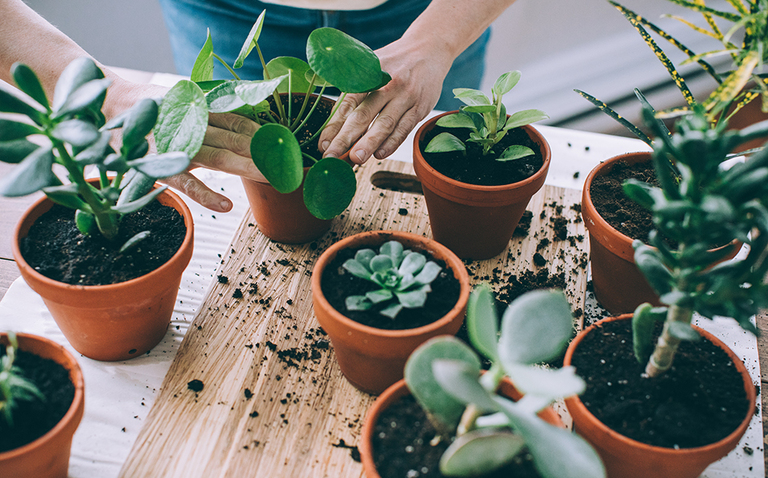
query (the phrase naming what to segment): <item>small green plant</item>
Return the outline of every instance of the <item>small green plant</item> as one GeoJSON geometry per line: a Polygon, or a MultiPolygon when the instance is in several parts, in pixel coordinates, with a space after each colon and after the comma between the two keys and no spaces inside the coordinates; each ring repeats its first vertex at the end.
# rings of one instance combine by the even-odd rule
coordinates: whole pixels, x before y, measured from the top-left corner
{"type": "Polygon", "coordinates": [[[539,474],[545,478],[599,478],[605,476],[604,468],[596,452],[579,436],[545,422],[536,414],[557,399],[581,393],[585,387],[583,380],[575,374],[574,368],[550,369],[534,365],[560,357],[573,331],[573,320],[569,305],[561,291],[534,291],[524,294],[511,303],[503,315],[499,331],[494,295],[487,285],[480,284],[470,295],[467,312],[467,325],[471,344],[493,363],[489,371],[481,375],[480,361],[476,353],[459,339],[448,336],[433,338],[415,350],[406,363],[405,379],[412,394],[428,415],[438,432],[432,444],[444,441],[451,443],[440,460],[440,472],[446,476],[475,476],[490,472],[509,462],[524,449],[529,450],[539,474]],[[516,388],[525,395],[517,403],[495,393],[504,375],[511,377],[516,388]]]}
{"type": "MultiPolygon", "coordinates": [[[[146,98],[106,124],[101,110],[110,82],[90,58],[79,58],[70,63],[62,73],[56,85],[53,101],[49,102],[35,73],[26,65],[19,63],[13,65],[11,73],[19,91],[0,82],[0,111],[26,116],[27,120],[17,117],[0,118],[0,160],[10,163],[19,163],[0,184],[0,194],[7,197],[24,196],[41,190],[54,202],[76,210],[75,217],[77,226],[83,234],[100,233],[110,241],[117,236],[121,217],[144,207],[156,198],[166,187],[161,187],[150,192],[156,178],[168,177],[185,171],[189,164],[189,157],[181,151],[147,155],[150,146],[144,137],[151,132],[158,115],[158,104],[153,100],[146,98]],[[117,152],[110,146],[111,130],[122,127],[122,146],[117,152]],[[85,180],[86,166],[95,166],[99,172],[99,188],[85,180]],[[70,182],[64,184],[56,173],[56,167],[63,167],[70,182]]],[[[122,248],[129,248],[148,235],[142,232],[127,241],[122,248]]]]}
{"type": "MultiPolygon", "coordinates": [[[[507,117],[505,105],[501,102],[503,95],[511,91],[521,78],[520,71],[512,71],[503,74],[497,79],[492,89],[492,100],[479,90],[459,88],[453,90],[455,97],[465,103],[457,113],[441,117],[435,124],[447,128],[462,128],[470,130],[468,141],[482,146],[484,155],[489,154],[493,148],[510,130],[548,118],[541,110],[530,109],[517,112],[507,117]]],[[[443,132],[434,137],[425,148],[425,152],[430,153],[457,151],[466,151],[466,144],[451,133],[443,132]]],[[[520,145],[513,145],[498,154],[497,161],[510,161],[535,154],[530,148],[520,145]]]]}
{"type": "Polygon", "coordinates": [[[346,306],[348,310],[368,310],[378,304],[393,303],[378,311],[383,315],[394,319],[403,308],[422,308],[427,301],[427,293],[431,291],[430,285],[443,269],[433,261],[428,261],[424,255],[405,249],[399,241],[388,241],[381,246],[378,254],[372,249],[362,249],[356,252],[355,258],[346,260],[342,267],[355,276],[376,283],[380,288],[360,296],[356,295],[347,297],[346,306]]]}
{"type": "Polygon", "coordinates": [[[335,108],[323,125],[308,138],[298,137],[317,108],[325,88],[333,85],[342,92],[341,101],[347,93],[362,93],[375,90],[385,85],[392,77],[382,71],[378,57],[366,45],[338,30],[331,28],[319,28],[309,35],[306,51],[308,62],[292,57],[277,57],[266,63],[258,44],[266,11],[255,22],[234,64],[230,67],[214,52],[210,31],[193,67],[190,81],[181,81],[170,90],[164,100],[155,134],[159,151],[181,150],[193,157],[201,148],[208,122],[208,114],[233,112],[250,118],[263,126],[253,135],[250,150],[254,163],[273,187],[281,193],[289,193],[298,189],[304,180],[304,200],[310,213],[321,219],[331,219],[344,211],[353,198],[356,188],[355,172],[348,163],[336,158],[316,159],[301,148],[315,140],[336,112],[335,108]],[[255,48],[265,74],[262,80],[241,79],[236,72],[255,48]],[[234,77],[230,80],[213,80],[214,59],[220,61],[234,77]],[[304,157],[313,164],[304,179],[304,157]],[[294,95],[303,98],[297,112],[293,99],[294,95]],[[288,99],[284,105],[279,93],[287,93],[288,99]],[[310,97],[317,89],[321,88],[315,98],[310,97]],[[266,100],[271,97],[272,105],[266,100]]]}
{"type": "Polygon", "coordinates": [[[628,180],[624,185],[625,195],[652,211],[655,229],[649,236],[650,247],[637,240],[633,242],[635,263],[658,294],[664,306],[656,308],[644,303],[634,311],[633,326],[635,355],[640,363],[647,363],[646,374],[656,376],[670,368],[680,340],[696,340],[699,336],[690,326],[694,311],[706,318],[718,316],[733,317],[746,330],[758,333],[750,319],[768,304],[768,286],[764,279],[768,270],[768,152],[765,147],[746,161],[727,168],[723,164],[737,146],[753,139],[768,136],[768,120],[738,131],[726,131],[726,121],[711,127],[705,108],[697,105],[691,115],[681,118],[676,124],[676,132],[671,136],[660,130],[653,111],[643,110],[646,123],[657,136],[652,156],[661,187],[656,187],[642,181],[628,180]],[[733,252],[729,248],[711,249],[712,244],[729,244],[735,240],[749,244],[747,256],[711,266],[733,252]],[[664,321],[662,334],[654,347],[651,334],[654,321],[664,321]],[[658,174],[671,160],[680,174],[676,180],[665,174],[658,174]],[[663,238],[674,241],[675,247],[663,238]]]}
{"type": "Polygon", "coordinates": [[[0,412],[8,425],[12,427],[14,409],[20,402],[38,400],[44,402],[45,398],[34,383],[31,382],[23,376],[20,369],[14,364],[18,347],[18,341],[16,335],[9,331],[7,335],[9,343],[5,349],[5,353],[0,360],[0,412]]]}

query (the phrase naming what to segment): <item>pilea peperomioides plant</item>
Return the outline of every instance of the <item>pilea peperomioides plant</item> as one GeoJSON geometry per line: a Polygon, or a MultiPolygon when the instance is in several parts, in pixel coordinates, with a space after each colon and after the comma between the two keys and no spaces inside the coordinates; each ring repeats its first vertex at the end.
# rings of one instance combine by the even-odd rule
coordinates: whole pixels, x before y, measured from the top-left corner
{"type": "Polygon", "coordinates": [[[405,367],[405,379],[408,387],[439,432],[432,443],[445,440],[451,443],[440,460],[440,472],[446,476],[475,476],[490,472],[508,463],[525,448],[532,455],[535,466],[543,478],[604,477],[605,471],[598,455],[583,439],[567,430],[553,426],[538,417],[537,413],[557,399],[581,393],[585,387],[583,380],[576,375],[573,368],[549,369],[534,365],[552,360],[561,354],[573,332],[573,319],[565,296],[559,291],[535,291],[525,294],[512,302],[504,313],[499,331],[494,295],[487,285],[481,284],[471,294],[467,311],[467,325],[471,342],[492,364],[489,371],[481,375],[480,359],[471,348],[455,337],[444,336],[431,339],[413,352],[405,367]],[[503,376],[509,376],[523,397],[516,402],[495,393],[503,376]]]}
{"type": "Polygon", "coordinates": [[[5,354],[0,360],[0,413],[8,425],[13,425],[13,419],[14,409],[19,402],[37,400],[42,402],[45,398],[39,390],[36,385],[23,376],[18,367],[14,364],[18,347],[18,341],[14,333],[8,331],[8,339],[9,343],[5,349],[5,354]]]}
{"type": "Polygon", "coordinates": [[[262,125],[253,136],[250,149],[254,163],[273,187],[282,194],[298,190],[304,180],[304,201],[310,213],[321,219],[330,219],[340,214],[350,204],[356,189],[356,180],[351,165],[337,158],[316,159],[301,148],[315,141],[338,108],[339,101],[322,126],[305,137],[300,136],[308,121],[316,111],[326,87],[333,86],[342,92],[340,100],[348,93],[362,93],[375,90],[385,85],[391,78],[381,67],[378,57],[366,45],[338,30],[331,28],[319,28],[309,35],[306,51],[308,62],[292,57],[277,57],[266,63],[258,43],[266,11],[255,22],[234,64],[230,67],[214,52],[210,32],[197,58],[189,81],[181,81],[168,92],[162,105],[155,134],[160,152],[175,149],[187,152],[192,158],[200,149],[208,122],[208,113],[235,113],[247,116],[262,125]],[[241,79],[235,72],[255,48],[264,72],[264,79],[241,79]],[[230,80],[213,80],[213,59],[220,61],[234,77],[230,80]],[[313,164],[304,179],[304,158],[313,164]],[[301,97],[300,107],[294,107],[293,96],[301,97]],[[284,105],[279,93],[287,93],[288,99],[284,105]],[[317,97],[310,96],[320,87],[317,97]]]}
{"type": "Polygon", "coordinates": [[[364,294],[346,297],[346,306],[348,310],[370,310],[374,305],[389,302],[393,302],[379,311],[383,315],[394,319],[403,308],[416,308],[423,307],[427,299],[427,293],[431,291],[430,284],[438,276],[442,269],[435,261],[428,261],[424,255],[408,250],[398,241],[388,241],[381,246],[378,255],[373,249],[360,249],[355,255],[354,259],[348,259],[342,266],[354,276],[373,282],[381,288],[364,294]]]}
{"type": "MultiPolygon", "coordinates": [[[[145,138],[152,130],[158,115],[158,104],[152,99],[141,100],[130,109],[107,123],[101,111],[110,82],[90,58],[79,58],[70,63],[62,73],[56,85],[53,101],[49,102],[35,73],[27,65],[16,63],[10,72],[20,91],[0,83],[0,111],[25,115],[31,122],[20,121],[12,117],[0,118],[0,160],[10,163],[20,163],[0,184],[0,194],[11,197],[27,195],[41,190],[54,202],[76,210],[75,218],[78,229],[84,234],[99,233],[111,240],[117,236],[121,217],[144,207],[156,198],[166,186],[150,191],[156,179],[171,176],[185,171],[189,164],[189,157],[183,151],[148,155],[149,145],[145,138]],[[122,127],[122,146],[117,152],[110,146],[111,130],[122,127]],[[95,166],[99,172],[99,188],[85,180],[86,166],[95,166]],[[65,185],[56,174],[56,165],[63,167],[70,182],[65,185]],[[27,137],[36,138],[33,143],[27,137]]],[[[136,244],[148,234],[143,232],[131,238],[123,245],[124,249],[136,244]]]]}
{"type": "MultiPolygon", "coordinates": [[[[507,117],[506,108],[502,101],[503,95],[511,91],[521,78],[520,71],[513,71],[502,74],[497,80],[492,88],[492,100],[480,91],[467,88],[457,88],[453,90],[454,96],[467,105],[461,107],[458,113],[441,117],[436,124],[445,128],[464,128],[470,130],[468,141],[479,144],[483,149],[483,156],[491,153],[493,148],[509,130],[549,118],[544,112],[534,109],[519,111],[507,117]]],[[[466,151],[466,144],[451,133],[443,132],[434,137],[425,148],[425,152],[430,153],[457,151],[466,151]]],[[[503,151],[496,151],[498,161],[510,161],[535,154],[530,148],[520,145],[511,145],[503,151]]]]}

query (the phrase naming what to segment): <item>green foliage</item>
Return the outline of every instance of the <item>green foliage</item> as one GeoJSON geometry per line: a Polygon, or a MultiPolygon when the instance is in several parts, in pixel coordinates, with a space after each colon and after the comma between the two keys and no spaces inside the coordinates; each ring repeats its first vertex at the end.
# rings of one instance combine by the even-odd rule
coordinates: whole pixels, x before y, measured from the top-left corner
{"type": "Polygon", "coordinates": [[[167,177],[185,171],[189,164],[189,155],[174,150],[175,144],[165,145],[166,153],[147,155],[149,144],[145,138],[152,130],[158,116],[158,105],[154,100],[144,99],[106,124],[101,110],[109,82],[90,58],[79,58],[70,63],[62,73],[55,88],[53,101],[49,102],[35,73],[28,66],[18,63],[12,65],[11,74],[20,90],[0,84],[0,111],[18,113],[30,119],[3,119],[0,123],[0,153],[0,160],[18,164],[7,177],[0,181],[0,194],[11,197],[27,195],[41,190],[54,202],[76,210],[76,223],[82,234],[100,233],[109,240],[117,236],[120,218],[145,206],[166,188],[150,191],[155,179],[167,177]],[[100,174],[99,188],[85,181],[85,166],[95,166],[100,174]],[[122,128],[122,147],[116,152],[110,145],[111,129],[122,128]],[[70,182],[64,185],[53,169],[55,165],[63,166],[70,182]],[[36,138],[28,142],[27,137],[36,138]]]}
{"type": "Polygon", "coordinates": [[[155,132],[159,151],[171,147],[194,156],[201,148],[208,122],[208,113],[234,113],[246,116],[262,125],[252,139],[251,152],[255,164],[273,187],[282,193],[289,193],[299,188],[303,178],[305,190],[304,199],[309,211],[318,218],[331,219],[344,211],[353,198],[356,188],[352,167],[346,162],[319,160],[302,151],[301,147],[312,143],[320,134],[335,112],[335,108],[321,127],[300,143],[297,137],[315,112],[326,87],[335,86],[343,93],[339,103],[347,93],[370,92],[383,86],[392,78],[381,67],[379,60],[370,48],[341,31],[331,28],[320,28],[310,34],[306,47],[308,62],[292,57],[277,57],[266,63],[258,46],[266,11],[263,11],[253,26],[231,68],[215,53],[210,31],[193,67],[190,81],[180,82],[166,95],[155,132]],[[264,70],[264,78],[259,80],[242,80],[236,72],[255,49],[264,70]],[[213,80],[214,59],[220,61],[234,77],[230,80],[213,80]],[[305,179],[303,165],[305,158],[313,163],[305,179]],[[294,96],[304,99],[299,109],[294,111],[294,96]],[[284,106],[279,93],[287,93],[288,100],[284,106]],[[317,97],[310,96],[320,87],[317,97]]]}
{"type": "Polygon", "coordinates": [[[422,308],[427,300],[427,293],[431,291],[430,284],[438,276],[442,269],[437,263],[427,260],[425,255],[405,249],[399,241],[388,241],[381,246],[378,253],[371,249],[358,250],[353,259],[348,259],[342,267],[355,276],[377,284],[381,288],[368,292],[362,296],[349,296],[346,300],[347,310],[368,310],[380,304],[387,306],[379,310],[380,314],[394,319],[403,308],[422,308]]]}
{"type": "MultiPolygon", "coordinates": [[[[446,128],[461,128],[470,130],[468,141],[482,145],[484,155],[489,154],[493,148],[510,130],[548,118],[541,110],[531,109],[517,112],[507,117],[506,110],[501,98],[515,87],[521,76],[520,71],[512,71],[503,74],[497,79],[492,89],[492,100],[478,90],[463,88],[453,89],[454,96],[465,104],[457,113],[441,117],[436,124],[446,128]]],[[[425,148],[426,153],[458,151],[466,151],[466,146],[460,139],[450,133],[444,132],[433,138],[425,148]]],[[[530,148],[518,145],[513,145],[501,152],[497,152],[497,161],[510,161],[535,154],[530,148]]]]}
{"type": "Polygon", "coordinates": [[[14,408],[18,406],[19,402],[32,401],[36,400],[43,401],[46,399],[39,390],[36,385],[24,377],[20,369],[14,364],[18,347],[18,341],[14,333],[8,332],[9,345],[6,346],[5,355],[0,358],[0,413],[8,425],[13,425],[14,408]]]}
{"type": "Polygon", "coordinates": [[[551,425],[539,418],[537,413],[557,399],[581,393],[586,385],[571,366],[557,370],[533,365],[538,360],[552,360],[561,354],[572,334],[572,315],[564,295],[559,291],[535,291],[524,294],[513,302],[505,312],[499,329],[493,294],[487,284],[480,284],[471,294],[467,311],[467,325],[472,345],[493,362],[490,371],[480,375],[480,360],[471,348],[455,337],[445,336],[433,338],[415,350],[406,362],[405,379],[411,392],[439,431],[439,439],[452,442],[440,461],[440,471],[446,476],[474,476],[480,470],[490,472],[508,463],[524,448],[530,452],[539,473],[546,478],[605,477],[605,470],[596,452],[579,436],[551,425]],[[499,395],[496,390],[505,374],[524,395],[517,403],[499,395]]]}

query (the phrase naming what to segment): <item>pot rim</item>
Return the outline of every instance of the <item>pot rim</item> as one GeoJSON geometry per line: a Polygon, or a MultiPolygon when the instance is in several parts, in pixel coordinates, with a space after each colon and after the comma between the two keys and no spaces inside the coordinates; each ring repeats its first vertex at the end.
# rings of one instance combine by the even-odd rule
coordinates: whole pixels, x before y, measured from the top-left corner
{"type": "MultiPolygon", "coordinates": [[[[646,444],[625,436],[608,427],[591,413],[577,396],[570,397],[565,399],[567,407],[578,408],[590,418],[603,435],[607,435],[614,440],[639,449],[646,452],[678,456],[683,455],[692,455],[710,451],[723,446],[728,442],[733,441],[735,446],[748,427],[756,408],[756,393],[754,385],[745,366],[739,357],[721,340],[709,332],[695,325],[690,324],[704,339],[708,340],[727,353],[742,378],[749,405],[745,418],[733,432],[716,442],[697,447],[676,449],[651,445],[646,444]]],[[[571,365],[571,360],[575,350],[584,337],[600,324],[620,320],[630,320],[633,314],[622,314],[618,316],[603,318],[580,332],[568,346],[564,359],[564,366],[571,365]]]]}
{"type": "Polygon", "coordinates": [[[344,238],[328,247],[320,256],[313,269],[311,280],[311,285],[314,299],[318,301],[323,308],[327,309],[332,319],[351,329],[361,333],[387,338],[400,338],[416,336],[429,333],[440,328],[453,321],[456,314],[460,312],[466,305],[471,289],[467,270],[462,261],[449,249],[433,239],[404,231],[388,230],[378,230],[358,233],[344,238]],[[398,330],[382,329],[364,325],[347,317],[330,305],[322,292],[321,283],[322,275],[325,269],[341,250],[349,248],[357,248],[377,244],[380,237],[393,240],[405,240],[430,247],[423,247],[419,249],[428,252],[437,258],[444,261],[449,268],[454,272],[454,277],[460,282],[460,295],[455,305],[441,318],[431,323],[415,328],[398,330]]]}

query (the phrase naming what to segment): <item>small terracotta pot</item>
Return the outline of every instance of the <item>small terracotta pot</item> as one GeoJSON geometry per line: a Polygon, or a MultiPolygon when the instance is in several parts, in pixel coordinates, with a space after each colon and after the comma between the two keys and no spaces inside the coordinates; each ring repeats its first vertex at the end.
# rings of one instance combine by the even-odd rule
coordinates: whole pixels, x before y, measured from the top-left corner
{"type": "MultiPolygon", "coordinates": [[[[373,451],[373,434],[380,415],[392,404],[401,398],[411,393],[404,379],[402,379],[391,386],[377,398],[373,405],[368,411],[362,429],[359,444],[359,449],[364,471],[367,478],[381,478],[374,464],[373,451]]],[[[523,396],[514,386],[510,380],[505,377],[500,384],[499,394],[516,401],[523,396]]],[[[537,413],[543,420],[557,427],[566,428],[557,413],[550,406],[537,413]]]]}
{"type": "Polygon", "coordinates": [[[470,288],[469,277],[463,262],[444,246],[430,239],[410,233],[398,231],[372,231],[353,235],[335,243],[323,252],[314,268],[311,281],[314,310],[319,323],[328,334],[334,348],[341,371],[350,383],[364,392],[378,394],[403,377],[405,363],[411,352],[430,338],[440,335],[454,335],[459,329],[464,319],[470,288]],[[385,330],[364,325],[350,319],[332,307],[322,293],[321,282],[324,270],[342,249],[377,248],[389,240],[398,240],[407,249],[427,252],[437,259],[445,262],[461,285],[459,299],[452,309],[444,316],[433,323],[416,328],[404,330],[385,330]]]}
{"type": "Polygon", "coordinates": [[[551,159],[550,148],[545,138],[531,125],[521,127],[539,147],[544,161],[542,167],[532,176],[516,183],[496,186],[484,186],[465,183],[450,178],[440,173],[427,163],[419,146],[427,133],[434,128],[439,117],[458,112],[454,111],[436,116],[423,124],[415,136],[413,146],[413,165],[415,173],[421,182],[427,206],[433,238],[445,245],[461,258],[478,260],[491,258],[502,252],[509,242],[531,198],[544,184],[551,159]]]}
{"type": "MultiPolygon", "coordinates": [[[[29,334],[17,333],[19,349],[56,362],[66,369],[75,388],[75,392],[72,404],[62,419],[48,432],[32,442],[13,450],[0,453],[0,475],[4,478],[67,478],[72,438],[82,418],[84,411],[84,381],[82,372],[75,358],[62,346],[46,338],[29,334]]],[[[7,334],[0,334],[0,343],[4,348],[8,343],[7,334]]]]}
{"type": "MultiPolygon", "coordinates": [[[[594,447],[603,461],[609,478],[696,478],[712,463],[722,458],[735,448],[746,430],[755,411],[756,391],[748,372],[741,360],[721,341],[708,332],[693,326],[702,337],[724,350],[732,360],[738,372],[742,376],[749,406],[745,418],[736,430],[718,442],[706,446],[683,449],[677,449],[647,445],[624,436],[607,427],[590,413],[578,397],[570,397],[565,400],[566,406],[573,419],[574,429],[594,447]]],[[[574,352],[585,336],[596,328],[598,324],[618,320],[631,320],[632,314],[625,314],[620,316],[603,319],[578,334],[568,347],[564,360],[564,366],[570,365],[574,352]]]]}
{"type": "Polygon", "coordinates": [[[126,360],[140,355],[152,349],[165,335],[175,304],[182,273],[190,261],[193,250],[193,226],[192,214],[184,202],[173,192],[166,190],[156,198],[161,204],[172,207],[184,218],[186,233],[182,245],[170,260],[152,272],[131,280],[115,284],[91,286],[70,285],[47,278],[32,268],[22,257],[19,246],[21,238],[25,237],[33,223],[54,204],[44,197],[37,201],[26,211],[17,225],[12,243],[13,255],[23,278],[32,289],[39,294],[62,332],[70,343],[77,351],[90,358],[105,361],[126,360]]]}

